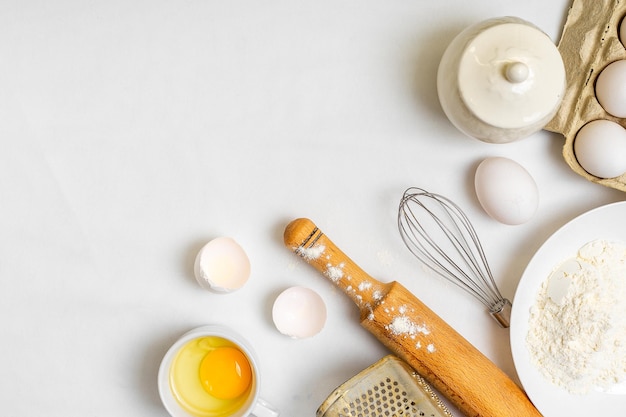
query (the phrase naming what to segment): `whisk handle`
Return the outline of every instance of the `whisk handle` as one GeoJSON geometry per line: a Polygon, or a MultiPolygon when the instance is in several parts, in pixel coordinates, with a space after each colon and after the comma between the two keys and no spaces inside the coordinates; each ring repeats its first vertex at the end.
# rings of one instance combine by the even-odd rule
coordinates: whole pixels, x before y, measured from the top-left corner
{"type": "Polygon", "coordinates": [[[373,305],[385,295],[388,290],[389,285],[380,282],[370,276],[355,263],[332,242],[311,220],[304,218],[299,218],[288,224],[284,233],[284,244],[291,249],[331,281],[355,302],[363,315],[369,314],[373,305]]]}
{"type": "Polygon", "coordinates": [[[393,352],[408,363],[467,416],[476,417],[542,417],[519,387],[501,370],[450,326],[399,283],[393,282],[384,284],[372,278],[351,260],[321,232],[313,222],[307,219],[296,219],[287,226],[284,235],[285,244],[338,286],[359,306],[361,313],[361,324],[393,352]]]}

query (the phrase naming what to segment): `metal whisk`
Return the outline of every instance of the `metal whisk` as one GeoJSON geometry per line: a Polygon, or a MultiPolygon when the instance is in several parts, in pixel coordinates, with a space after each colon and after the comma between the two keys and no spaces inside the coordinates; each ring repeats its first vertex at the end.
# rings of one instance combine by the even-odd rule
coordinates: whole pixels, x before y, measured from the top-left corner
{"type": "Polygon", "coordinates": [[[494,319],[504,328],[510,327],[511,302],[502,296],[497,288],[477,234],[470,221],[458,205],[447,198],[418,188],[413,187],[405,190],[399,206],[398,225],[402,239],[410,251],[414,255],[428,267],[452,283],[466,291],[485,305],[494,319]]]}

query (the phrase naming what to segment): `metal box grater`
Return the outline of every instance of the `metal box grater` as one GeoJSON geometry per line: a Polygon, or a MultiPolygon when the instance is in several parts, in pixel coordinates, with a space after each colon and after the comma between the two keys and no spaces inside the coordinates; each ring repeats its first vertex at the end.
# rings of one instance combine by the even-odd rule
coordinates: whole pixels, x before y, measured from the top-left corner
{"type": "Polygon", "coordinates": [[[424,379],[419,375],[406,363],[394,355],[388,355],[339,386],[322,404],[317,410],[316,417],[452,417],[451,413],[424,379]]]}

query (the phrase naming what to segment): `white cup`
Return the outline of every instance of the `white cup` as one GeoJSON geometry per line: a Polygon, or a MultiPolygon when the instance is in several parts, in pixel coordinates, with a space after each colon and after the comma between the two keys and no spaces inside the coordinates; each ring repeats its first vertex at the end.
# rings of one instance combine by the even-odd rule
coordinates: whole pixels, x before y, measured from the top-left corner
{"type": "Polygon", "coordinates": [[[191,330],[180,337],[170,348],[165,355],[161,363],[158,374],[158,391],[164,406],[172,417],[196,417],[183,409],[172,393],[169,381],[170,369],[174,358],[180,349],[188,342],[197,338],[213,336],[225,339],[235,344],[246,356],[251,366],[252,374],[252,386],[244,404],[235,411],[230,413],[217,413],[210,417],[245,417],[249,416],[264,417],[279,417],[279,412],[259,397],[260,389],[260,383],[258,363],[254,351],[248,342],[239,334],[227,327],[219,325],[205,325],[191,330]]]}

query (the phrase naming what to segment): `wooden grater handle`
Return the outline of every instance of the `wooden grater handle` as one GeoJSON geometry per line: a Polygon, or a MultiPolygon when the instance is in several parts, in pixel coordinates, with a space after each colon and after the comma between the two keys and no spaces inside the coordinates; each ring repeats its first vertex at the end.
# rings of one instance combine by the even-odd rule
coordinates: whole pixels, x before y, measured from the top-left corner
{"type": "Polygon", "coordinates": [[[296,219],[287,226],[284,235],[285,244],[333,282],[355,301],[361,312],[361,324],[393,352],[408,363],[467,416],[476,417],[541,417],[523,391],[501,370],[411,293],[397,282],[384,284],[372,278],[349,258],[308,219],[296,219]]]}

